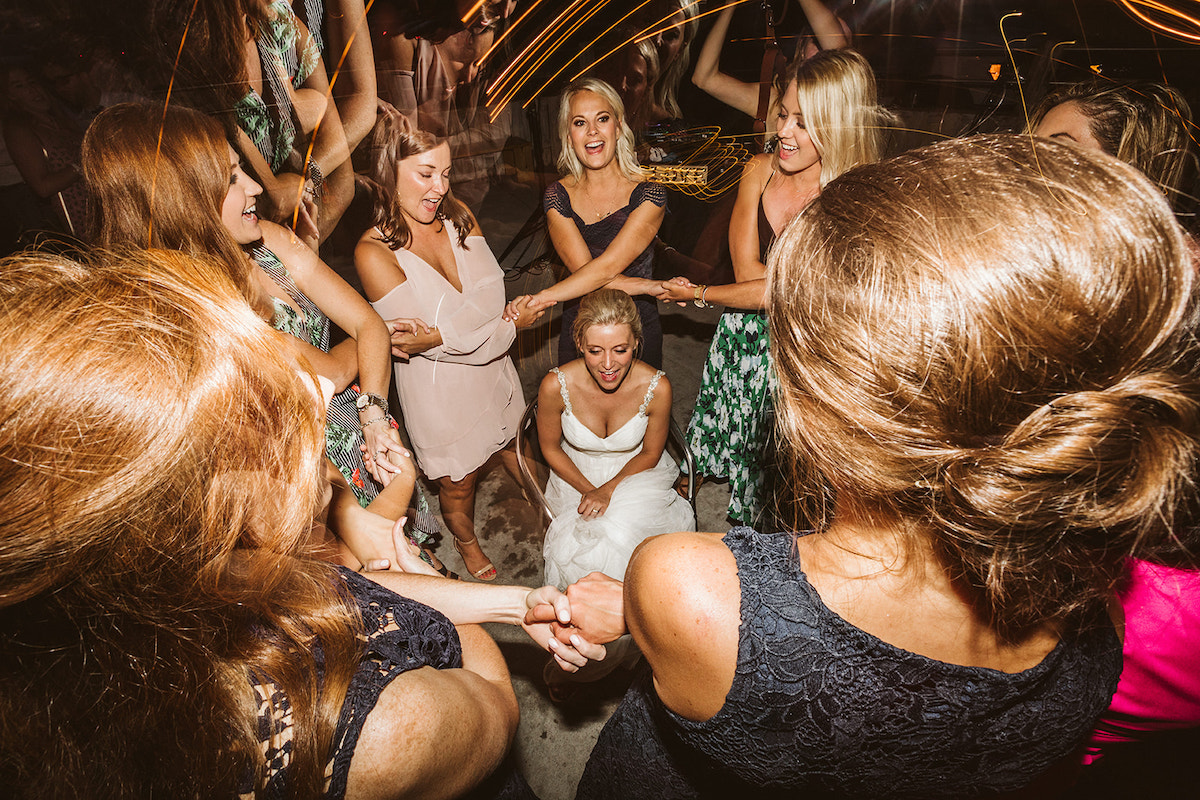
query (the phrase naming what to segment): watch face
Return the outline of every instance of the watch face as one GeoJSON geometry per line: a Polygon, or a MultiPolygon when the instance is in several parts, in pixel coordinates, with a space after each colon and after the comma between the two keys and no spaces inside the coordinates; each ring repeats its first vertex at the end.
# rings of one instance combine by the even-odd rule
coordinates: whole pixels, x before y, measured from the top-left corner
{"type": "Polygon", "coordinates": [[[362,409],[366,407],[369,403],[369,398],[365,395],[359,395],[356,400],[356,404],[357,408],[362,409]]]}

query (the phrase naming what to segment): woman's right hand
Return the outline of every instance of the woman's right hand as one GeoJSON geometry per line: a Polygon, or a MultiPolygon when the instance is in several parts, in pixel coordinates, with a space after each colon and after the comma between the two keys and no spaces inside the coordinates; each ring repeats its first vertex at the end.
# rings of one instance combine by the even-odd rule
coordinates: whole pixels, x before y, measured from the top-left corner
{"type": "Polygon", "coordinates": [[[392,355],[405,361],[409,359],[409,352],[404,348],[411,345],[404,335],[422,333],[427,334],[431,332],[431,328],[419,318],[396,318],[389,320],[385,320],[392,346],[392,355]]]}

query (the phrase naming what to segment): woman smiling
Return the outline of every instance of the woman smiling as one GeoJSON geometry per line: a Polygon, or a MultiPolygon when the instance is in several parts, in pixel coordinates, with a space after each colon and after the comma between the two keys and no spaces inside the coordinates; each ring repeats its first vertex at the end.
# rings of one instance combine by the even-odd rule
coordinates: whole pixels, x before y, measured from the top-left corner
{"type": "Polygon", "coordinates": [[[474,528],[475,486],[481,468],[498,452],[516,475],[515,456],[511,447],[524,405],[519,378],[508,353],[518,328],[531,324],[541,315],[527,310],[515,323],[501,319],[504,303],[503,273],[469,210],[451,194],[449,182],[451,159],[449,143],[427,132],[414,130],[403,116],[396,114],[381,117],[373,134],[371,172],[375,193],[374,226],[361,237],[355,252],[355,263],[366,294],[383,319],[414,318],[423,321],[414,332],[393,332],[393,350],[404,362],[395,366],[396,383],[405,421],[421,470],[437,483],[443,517],[472,576],[491,581],[498,574],[478,543],[474,528]]]}

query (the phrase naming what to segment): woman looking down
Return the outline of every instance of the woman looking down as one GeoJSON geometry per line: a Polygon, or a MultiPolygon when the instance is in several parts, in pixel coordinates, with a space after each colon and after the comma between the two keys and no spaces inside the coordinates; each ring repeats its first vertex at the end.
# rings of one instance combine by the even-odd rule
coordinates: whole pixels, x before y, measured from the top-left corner
{"type": "Polygon", "coordinates": [[[695,521],[690,505],[671,489],[677,470],[664,450],[670,425],[671,385],[661,370],[656,370],[635,358],[641,340],[640,320],[631,298],[615,289],[600,289],[584,298],[572,332],[582,357],[548,373],[539,390],[538,433],[544,458],[552,470],[545,495],[554,517],[545,537],[546,583],[564,588],[595,570],[622,580],[628,559],[639,542],[654,534],[694,529],[695,521]]]}
{"type": "Polygon", "coordinates": [[[524,407],[520,381],[508,352],[519,328],[532,324],[541,314],[529,310],[513,323],[503,319],[504,295],[503,274],[471,212],[453,196],[449,183],[451,152],[446,140],[413,128],[401,114],[382,115],[373,134],[370,176],[374,185],[374,226],[362,235],[355,251],[355,264],[364,289],[377,312],[386,319],[419,319],[416,329],[397,331],[391,343],[404,360],[395,367],[396,385],[418,464],[427,477],[437,482],[442,515],[469,572],[477,579],[493,580],[498,573],[479,545],[474,524],[476,485],[482,467],[499,452],[510,472],[517,475],[512,444],[524,407]]]}

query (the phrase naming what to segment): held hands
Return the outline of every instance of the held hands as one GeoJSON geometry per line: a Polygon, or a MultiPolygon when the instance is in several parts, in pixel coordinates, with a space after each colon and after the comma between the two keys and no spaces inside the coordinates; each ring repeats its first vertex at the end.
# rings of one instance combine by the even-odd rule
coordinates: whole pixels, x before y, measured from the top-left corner
{"type": "Polygon", "coordinates": [[[558,666],[566,672],[574,672],[586,665],[587,661],[601,661],[606,655],[605,647],[588,641],[571,627],[571,607],[567,598],[556,587],[544,586],[530,592],[526,597],[527,614],[521,626],[537,644],[550,652],[558,666]],[[555,628],[573,631],[560,637],[555,634],[555,628]]]}
{"type": "Polygon", "coordinates": [[[527,327],[535,322],[545,310],[557,303],[557,301],[544,298],[540,293],[536,295],[521,295],[509,302],[504,311],[502,319],[513,322],[519,329],[527,327]]]}
{"type": "Polygon", "coordinates": [[[359,572],[388,571],[395,571],[413,574],[422,574],[440,577],[438,573],[421,559],[419,549],[409,541],[403,530],[408,518],[402,517],[392,525],[392,540],[394,548],[394,558],[387,557],[368,560],[361,568],[359,572]]]}
{"type": "Polygon", "coordinates": [[[421,320],[416,318],[398,318],[385,321],[390,336],[392,355],[404,361],[408,361],[410,356],[423,352],[439,344],[436,327],[431,327],[421,320]]]}
{"type": "Polygon", "coordinates": [[[364,456],[364,461],[372,477],[386,488],[394,478],[401,477],[415,482],[417,471],[410,452],[401,444],[398,432],[388,423],[369,424],[362,429],[365,442],[359,447],[364,456]]]}
{"type": "Polygon", "coordinates": [[[662,302],[675,302],[681,306],[685,306],[689,302],[694,300],[694,293],[697,285],[692,283],[684,277],[680,276],[664,282],[660,285],[660,291],[654,296],[662,302]]]}

